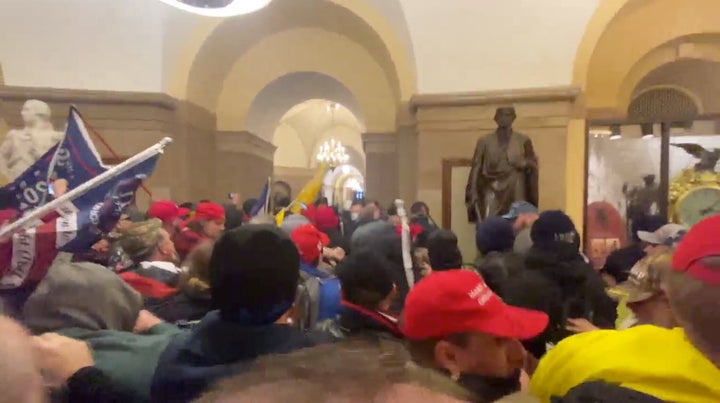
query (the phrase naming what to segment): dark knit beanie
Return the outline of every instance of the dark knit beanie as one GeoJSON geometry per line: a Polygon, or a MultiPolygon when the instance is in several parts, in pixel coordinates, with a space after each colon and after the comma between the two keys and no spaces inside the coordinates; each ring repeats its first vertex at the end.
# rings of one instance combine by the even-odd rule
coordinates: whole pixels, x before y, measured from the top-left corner
{"type": "Polygon", "coordinates": [[[215,244],[210,261],[210,282],[213,307],[219,309],[224,320],[241,322],[247,325],[266,325],[274,322],[290,308],[294,300],[299,279],[300,258],[297,248],[288,235],[273,225],[260,225],[243,226],[225,233],[215,244]]]}
{"type": "Polygon", "coordinates": [[[481,254],[484,255],[494,252],[504,252],[512,250],[514,245],[515,237],[514,231],[511,222],[501,217],[492,216],[479,223],[476,229],[476,245],[481,254]]]}
{"type": "Polygon", "coordinates": [[[462,268],[463,258],[458,246],[458,240],[456,235],[451,231],[442,229],[438,229],[428,236],[427,245],[429,261],[433,271],[438,271],[456,269],[462,268]]]}
{"type": "MultiPolygon", "coordinates": [[[[392,272],[393,270],[392,264],[384,257],[372,250],[368,249],[363,249],[359,251],[355,251],[344,259],[336,268],[336,274],[340,281],[345,299],[352,303],[363,305],[361,301],[365,300],[368,295],[375,295],[377,299],[377,303],[388,296],[393,289],[394,284],[392,272]]],[[[375,306],[366,306],[366,308],[375,309],[375,306]]]]}
{"type": "Polygon", "coordinates": [[[551,210],[542,212],[532,226],[530,235],[534,245],[538,245],[556,242],[563,242],[575,245],[579,247],[580,242],[578,233],[570,217],[562,211],[558,210],[551,210]]]}

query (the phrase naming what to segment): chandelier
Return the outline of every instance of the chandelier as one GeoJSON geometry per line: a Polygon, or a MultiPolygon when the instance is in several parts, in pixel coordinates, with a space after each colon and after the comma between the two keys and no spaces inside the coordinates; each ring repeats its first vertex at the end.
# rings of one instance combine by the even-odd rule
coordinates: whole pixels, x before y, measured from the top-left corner
{"type": "Polygon", "coordinates": [[[345,147],[338,141],[333,139],[329,140],[326,140],[319,148],[316,158],[317,162],[327,164],[333,168],[348,162],[349,156],[346,152],[345,147]]]}
{"type": "Polygon", "coordinates": [[[252,13],[265,7],[273,0],[158,0],[164,3],[190,13],[210,17],[228,17],[252,13]]]}

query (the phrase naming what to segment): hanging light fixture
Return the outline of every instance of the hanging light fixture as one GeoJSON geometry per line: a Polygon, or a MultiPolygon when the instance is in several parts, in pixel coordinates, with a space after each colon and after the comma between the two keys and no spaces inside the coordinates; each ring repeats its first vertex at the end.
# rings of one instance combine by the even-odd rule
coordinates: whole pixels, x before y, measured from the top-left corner
{"type": "Polygon", "coordinates": [[[252,13],[265,7],[273,0],[158,0],[164,3],[187,12],[203,16],[220,18],[223,17],[229,17],[252,13]]]}
{"type": "Polygon", "coordinates": [[[332,168],[342,165],[348,162],[349,156],[346,152],[345,148],[339,141],[332,139],[324,141],[319,148],[316,158],[318,163],[326,163],[332,168]]]}

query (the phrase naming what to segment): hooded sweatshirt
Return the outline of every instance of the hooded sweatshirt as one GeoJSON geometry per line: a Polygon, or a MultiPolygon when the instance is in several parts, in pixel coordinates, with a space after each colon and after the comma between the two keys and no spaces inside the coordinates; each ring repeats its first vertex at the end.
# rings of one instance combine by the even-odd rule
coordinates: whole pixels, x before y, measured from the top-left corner
{"type": "Polygon", "coordinates": [[[96,367],[106,373],[123,392],[132,396],[132,401],[144,402],[150,399],[150,383],[160,354],[168,344],[172,336],[181,332],[176,327],[166,324],[156,325],[143,334],[133,334],[132,331],[142,305],[142,298],[111,271],[101,266],[90,263],[69,263],[65,261],[57,261],[24,306],[25,324],[36,334],[55,332],[87,342],[91,345],[96,367]]]}
{"type": "Polygon", "coordinates": [[[615,303],[606,295],[604,281],[586,262],[575,244],[558,241],[532,245],[525,258],[525,269],[508,279],[502,286],[505,302],[511,305],[543,311],[549,316],[549,324],[545,331],[535,338],[526,342],[526,348],[538,358],[544,355],[546,351],[571,333],[564,329],[568,318],[585,318],[601,328],[613,328],[617,315],[615,303]]]}

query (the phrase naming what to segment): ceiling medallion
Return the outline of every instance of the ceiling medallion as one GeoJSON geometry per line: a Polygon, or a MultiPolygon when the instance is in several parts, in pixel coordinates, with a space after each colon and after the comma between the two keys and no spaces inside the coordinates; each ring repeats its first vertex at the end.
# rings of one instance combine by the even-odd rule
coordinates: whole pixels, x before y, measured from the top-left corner
{"type": "Polygon", "coordinates": [[[273,0],[160,0],[161,2],[185,11],[202,16],[213,17],[228,17],[252,13],[267,6],[273,0]]]}

